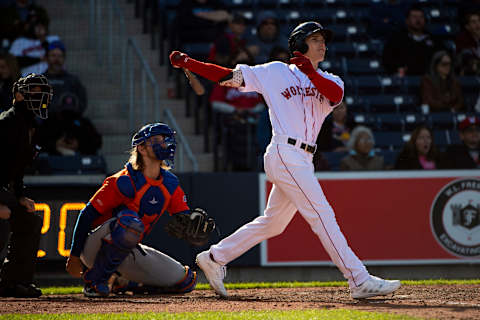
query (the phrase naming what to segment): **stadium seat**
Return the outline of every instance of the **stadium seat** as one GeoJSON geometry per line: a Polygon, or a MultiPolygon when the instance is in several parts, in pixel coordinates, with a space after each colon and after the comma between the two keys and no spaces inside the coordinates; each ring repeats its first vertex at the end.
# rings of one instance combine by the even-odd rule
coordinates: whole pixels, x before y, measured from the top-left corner
{"type": "Polygon", "coordinates": [[[260,9],[274,9],[278,7],[280,2],[279,0],[256,0],[256,4],[259,10],[260,9]]]}
{"type": "Polygon", "coordinates": [[[355,57],[356,53],[356,50],[353,44],[348,42],[333,42],[328,45],[328,55],[334,54],[335,57],[342,57],[351,58],[355,57]]]}
{"type": "Polygon", "coordinates": [[[42,153],[38,156],[33,165],[36,171],[40,174],[95,174],[106,173],[106,164],[105,159],[101,156],[82,156],[78,155],[74,156],[59,156],[42,153]]]}
{"type": "Polygon", "coordinates": [[[421,124],[425,124],[426,120],[426,118],[423,114],[419,113],[409,113],[405,114],[402,114],[404,126],[404,130],[408,132],[412,131],[413,130],[418,126],[421,124]]]}
{"type": "Polygon", "coordinates": [[[322,61],[320,64],[320,68],[323,70],[341,76],[345,75],[344,74],[344,69],[342,65],[342,62],[338,59],[334,59],[330,60],[327,56],[327,60],[322,61]]]}
{"type": "Polygon", "coordinates": [[[347,94],[356,94],[357,92],[356,84],[354,79],[347,77],[348,78],[344,78],[344,93],[347,94]]]}
{"type": "Polygon", "coordinates": [[[447,24],[453,22],[453,17],[456,17],[456,12],[451,13],[453,12],[446,8],[441,8],[437,6],[434,7],[426,8],[424,10],[430,23],[434,23],[447,24]]]}
{"type": "Polygon", "coordinates": [[[348,95],[344,97],[344,100],[347,105],[350,112],[369,112],[369,106],[367,101],[363,97],[359,96],[356,96],[348,95]]]}
{"type": "Polygon", "coordinates": [[[366,41],[369,37],[366,31],[365,27],[359,24],[338,24],[334,25],[326,26],[333,31],[335,35],[335,39],[338,41],[366,41]]]}
{"type": "Polygon", "coordinates": [[[375,147],[383,149],[392,150],[397,150],[403,147],[404,143],[410,139],[410,134],[405,134],[401,132],[396,131],[384,132],[378,131],[374,131],[375,147]]]}
{"type": "Polygon", "coordinates": [[[455,119],[455,115],[449,112],[439,112],[433,113],[432,111],[428,117],[428,122],[430,126],[434,129],[439,129],[446,130],[455,129],[456,120],[455,119]]]}
{"type": "Polygon", "coordinates": [[[349,75],[353,74],[354,75],[359,75],[363,74],[364,75],[368,74],[375,75],[383,72],[383,70],[380,61],[375,59],[352,59],[350,60],[346,60],[346,70],[349,75]]]}
{"type": "Polygon", "coordinates": [[[354,43],[355,49],[356,57],[361,58],[380,58],[382,53],[381,49],[380,52],[377,47],[369,42],[357,42],[359,43],[354,43]]]}
{"type": "Polygon", "coordinates": [[[370,109],[373,112],[385,113],[392,112],[405,111],[410,110],[414,108],[416,102],[414,96],[404,95],[398,95],[384,94],[382,95],[374,95],[366,97],[369,103],[370,109]]]}
{"type": "Polygon", "coordinates": [[[252,0],[222,0],[225,6],[231,10],[233,10],[241,8],[251,8],[253,5],[254,1],[252,0]]]}
{"type": "Polygon", "coordinates": [[[340,167],[340,163],[342,159],[348,155],[348,152],[322,152],[329,165],[331,171],[339,171],[340,167]]]}
{"type": "Polygon", "coordinates": [[[405,87],[403,78],[396,77],[392,76],[381,76],[380,78],[380,82],[383,93],[388,94],[399,94],[406,93],[406,85],[405,87]]]}
{"type": "Polygon", "coordinates": [[[303,0],[303,4],[305,7],[312,8],[317,8],[320,6],[325,6],[329,8],[338,8],[336,7],[343,8],[347,6],[348,6],[348,0],[325,0],[320,2],[317,0],[303,0]]]}
{"type": "Polygon", "coordinates": [[[404,121],[403,117],[395,113],[378,113],[380,114],[376,114],[377,130],[390,131],[403,131],[404,129],[404,121]]]}
{"type": "Polygon", "coordinates": [[[375,1],[376,0],[350,0],[350,5],[356,7],[368,7],[372,5],[375,1]]]}
{"type": "Polygon", "coordinates": [[[443,149],[448,145],[450,144],[450,142],[449,131],[445,130],[434,130],[433,132],[434,142],[436,147],[443,149]]]}
{"type": "Polygon", "coordinates": [[[377,125],[377,119],[375,116],[368,113],[358,112],[353,112],[352,114],[352,118],[355,123],[356,124],[366,126],[372,129],[375,129],[377,125]]]}
{"type": "Polygon", "coordinates": [[[461,144],[462,142],[459,135],[457,130],[449,130],[448,133],[448,140],[450,145],[454,145],[461,144]]]}
{"type": "Polygon", "coordinates": [[[463,103],[465,106],[466,111],[470,111],[474,110],[475,106],[477,103],[478,98],[480,97],[478,93],[474,94],[467,94],[463,95],[463,103]]]}
{"type": "Polygon", "coordinates": [[[388,168],[393,168],[395,164],[398,155],[398,151],[394,150],[380,150],[377,152],[377,155],[382,156],[384,159],[384,165],[388,168]]]}
{"type": "Polygon", "coordinates": [[[419,94],[420,90],[421,77],[419,76],[405,76],[403,82],[404,80],[404,85],[408,93],[413,94],[419,94]]]}
{"type": "Polygon", "coordinates": [[[457,25],[449,23],[433,23],[429,25],[428,29],[433,35],[438,37],[442,39],[448,39],[452,38],[458,33],[458,29],[459,29],[457,25]]]}
{"type": "Polygon", "coordinates": [[[480,87],[480,83],[476,76],[462,76],[457,79],[459,80],[464,94],[473,94],[478,95],[480,91],[479,89],[480,87]]]}
{"type": "Polygon", "coordinates": [[[358,94],[362,95],[367,94],[381,94],[382,90],[382,87],[381,82],[378,76],[374,75],[367,75],[365,76],[362,75],[354,77],[356,83],[357,93],[358,94]]]}
{"type": "Polygon", "coordinates": [[[208,57],[211,47],[212,44],[208,42],[201,42],[197,43],[184,43],[182,49],[182,50],[190,56],[196,59],[203,60],[204,60],[208,57]]]}

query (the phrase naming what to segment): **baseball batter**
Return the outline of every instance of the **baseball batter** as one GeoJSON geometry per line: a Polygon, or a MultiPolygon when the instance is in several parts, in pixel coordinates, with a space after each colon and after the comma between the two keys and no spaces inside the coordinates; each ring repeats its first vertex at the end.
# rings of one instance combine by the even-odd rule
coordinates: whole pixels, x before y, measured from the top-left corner
{"type": "Polygon", "coordinates": [[[264,214],[238,229],[231,235],[197,256],[197,263],[205,274],[211,285],[220,296],[226,297],[227,293],[223,284],[227,264],[260,242],[283,232],[297,210],[309,224],[336,265],[348,281],[352,298],[363,298],[391,293],[400,287],[400,282],[385,280],[370,275],[363,264],[350,248],[336,221],[334,212],[327,200],[315,176],[312,161],[316,148],[315,141],[325,118],[343,99],[344,85],[342,80],[337,76],[318,69],[318,63],[324,60],[326,44],[334,34],[316,22],[306,22],[297,26],[290,35],[288,44],[291,55],[290,64],[279,62],[273,62],[255,66],[237,65],[234,70],[200,62],[190,58],[186,54],[175,51],[171,53],[170,59],[173,66],[186,68],[222,85],[237,87],[244,91],[255,91],[262,94],[268,106],[273,136],[264,156],[264,164],[266,175],[273,185],[264,214]]]}
{"type": "MultiPolygon", "coordinates": [[[[173,130],[163,123],[155,123],[144,126],[133,136],[131,156],[124,169],[106,179],[101,187],[90,200],[80,214],[75,227],[70,255],[67,261],[67,272],[76,277],[82,275],[85,282],[84,295],[91,297],[109,296],[110,292],[108,281],[114,273],[120,277],[113,287],[114,292],[130,291],[142,293],[162,293],[166,292],[185,293],[193,290],[197,279],[196,274],[188,266],[184,266],[177,261],[155,249],[139,243],[149,233],[162,214],[167,211],[173,218],[169,221],[197,221],[206,213],[202,210],[196,209],[192,213],[187,204],[185,195],[179,184],[178,178],[167,170],[173,162],[176,146],[173,130]],[[88,270],[83,272],[84,266],[88,270]]],[[[189,241],[181,232],[184,228],[176,223],[173,227],[176,234],[189,241]]],[[[198,239],[192,238],[193,243],[198,239]]]]}

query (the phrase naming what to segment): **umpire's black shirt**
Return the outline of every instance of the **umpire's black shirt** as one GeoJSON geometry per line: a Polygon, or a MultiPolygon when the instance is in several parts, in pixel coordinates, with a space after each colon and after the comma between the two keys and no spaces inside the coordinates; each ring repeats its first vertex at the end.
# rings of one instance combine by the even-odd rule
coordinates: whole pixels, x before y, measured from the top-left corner
{"type": "Polygon", "coordinates": [[[0,188],[6,188],[15,193],[15,196],[18,198],[23,195],[23,178],[25,168],[32,162],[35,152],[33,137],[35,130],[35,121],[33,112],[27,109],[26,103],[23,101],[15,104],[14,106],[0,114],[0,148],[1,152],[0,161],[0,188]]]}

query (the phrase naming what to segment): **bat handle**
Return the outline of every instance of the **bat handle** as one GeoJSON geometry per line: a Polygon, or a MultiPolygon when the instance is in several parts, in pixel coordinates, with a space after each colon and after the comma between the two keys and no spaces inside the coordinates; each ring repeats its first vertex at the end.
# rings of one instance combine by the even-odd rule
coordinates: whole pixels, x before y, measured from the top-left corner
{"type": "Polygon", "coordinates": [[[185,68],[182,68],[186,76],[189,81],[189,83],[192,88],[197,95],[201,95],[205,94],[205,89],[204,87],[193,73],[189,70],[185,68]]]}

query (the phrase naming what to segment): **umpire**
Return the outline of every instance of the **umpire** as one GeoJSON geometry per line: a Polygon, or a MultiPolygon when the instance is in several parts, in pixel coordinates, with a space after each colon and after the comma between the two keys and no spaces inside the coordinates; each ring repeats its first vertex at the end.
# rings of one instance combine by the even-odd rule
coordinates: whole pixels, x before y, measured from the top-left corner
{"type": "Polygon", "coordinates": [[[0,297],[38,297],[43,293],[32,283],[35,270],[36,257],[41,233],[42,219],[35,214],[34,201],[24,196],[23,178],[25,167],[31,163],[37,153],[34,141],[36,123],[35,116],[45,120],[48,115],[48,107],[52,98],[52,88],[48,83],[47,79],[44,75],[31,74],[16,81],[13,86],[13,106],[0,114],[0,149],[9,154],[3,153],[0,157],[0,210],[4,219],[0,219],[0,251],[2,251],[7,243],[9,231],[11,232],[7,255],[0,272],[0,297]]]}

